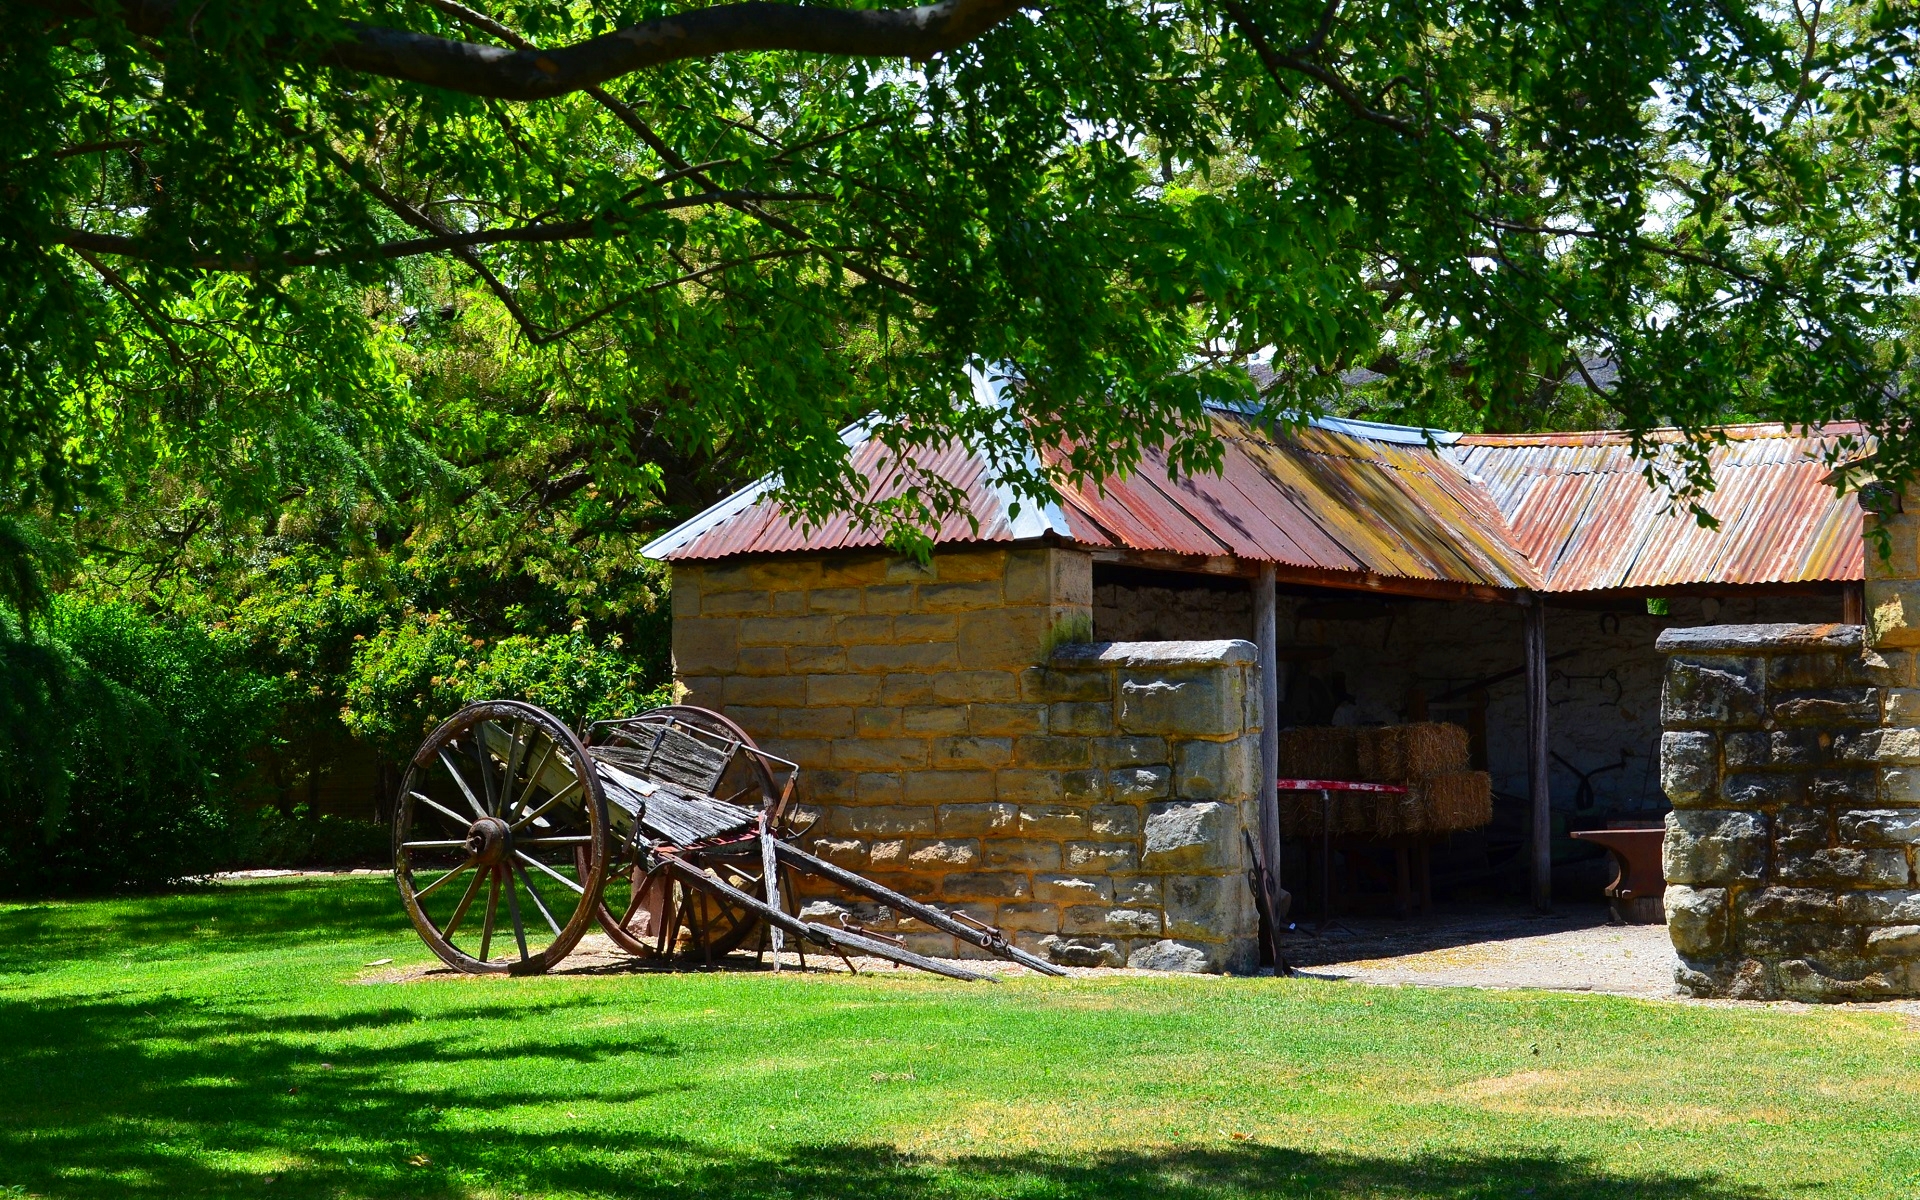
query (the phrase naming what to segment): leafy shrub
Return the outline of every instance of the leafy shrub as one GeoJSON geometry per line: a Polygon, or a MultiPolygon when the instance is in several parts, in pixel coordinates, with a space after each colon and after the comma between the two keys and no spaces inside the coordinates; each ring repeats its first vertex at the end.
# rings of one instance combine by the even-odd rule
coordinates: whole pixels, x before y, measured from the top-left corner
{"type": "Polygon", "coordinates": [[[544,637],[517,635],[489,643],[468,637],[455,623],[437,615],[414,615],[368,639],[356,655],[347,685],[343,717],[349,729],[396,758],[407,758],[426,734],[468,702],[490,699],[521,699],[539,705],[576,728],[592,721],[635,713],[669,702],[670,687],[648,687],[644,666],[623,654],[617,636],[599,644],[580,632],[544,637]]]}
{"type": "Polygon", "coordinates": [[[296,807],[290,815],[264,806],[235,814],[231,841],[233,865],[251,868],[285,868],[389,865],[391,860],[391,830],[387,824],[312,813],[303,806],[296,807]]]}
{"type": "Polygon", "coordinates": [[[0,844],[0,887],[34,893],[149,886],[221,868],[231,861],[233,815],[245,801],[253,773],[252,758],[277,720],[283,699],[279,681],[245,669],[235,648],[205,629],[164,624],[128,604],[81,602],[58,596],[48,608],[43,627],[28,633],[11,614],[0,614],[0,844]]]}

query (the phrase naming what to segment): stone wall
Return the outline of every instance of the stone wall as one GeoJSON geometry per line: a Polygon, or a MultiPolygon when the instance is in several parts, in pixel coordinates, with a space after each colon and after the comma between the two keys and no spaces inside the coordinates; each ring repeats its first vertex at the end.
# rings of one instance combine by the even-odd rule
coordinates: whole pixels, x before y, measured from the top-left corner
{"type": "Polygon", "coordinates": [[[1657,643],[1669,660],[1663,704],[1662,780],[1673,805],[1664,846],[1668,926],[1680,961],[1675,981],[1692,995],[1760,999],[1840,1000],[1920,994],[1920,891],[1915,887],[1914,850],[1920,836],[1920,705],[1912,654],[1903,648],[1868,649],[1859,625],[1755,625],[1667,630],[1657,643]]]}
{"type": "MultiPolygon", "coordinates": [[[[1197,970],[1250,969],[1256,936],[1239,832],[1252,794],[1259,720],[1252,647],[1245,642],[1143,643],[1068,649],[1048,660],[1049,633],[1088,619],[1092,568],[1087,553],[1048,547],[943,549],[928,565],[878,553],[674,564],[674,667],[685,701],[728,712],[766,749],[801,764],[800,810],[816,852],[890,886],[1006,928],[1023,944],[1065,962],[1197,970]]],[[[818,916],[843,907],[862,925],[893,932],[892,915],[825,890],[802,896],[818,916]]],[[[966,953],[953,939],[912,925],[897,930],[922,953],[966,953]]]]}

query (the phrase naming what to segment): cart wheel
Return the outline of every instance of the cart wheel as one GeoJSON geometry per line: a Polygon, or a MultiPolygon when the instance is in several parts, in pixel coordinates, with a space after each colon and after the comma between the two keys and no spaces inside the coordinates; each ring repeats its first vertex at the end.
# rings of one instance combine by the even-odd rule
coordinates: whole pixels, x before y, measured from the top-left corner
{"type": "Polygon", "coordinates": [[[397,798],[394,829],[395,876],[403,904],[423,940],[445,962],[462,971],[538,974],[554,966],[572,950],[596,915],[608,868],[606,798],[583,745],[561,721],[533,705],[506,700],[468,705],[433,732],[413,757],[397,798]]]}
{"type": "MultiPolygon", "coordinates": [[[[596,915],[609,939],[629,954],[646,957],[660,953],[662,925],[671,920],[677,929],[666,931],[669,938],[683,926],[690,936],[689,953],[705,959],[721,957],[741,947],[761,932],[758,916],[660,872],[648,873],[644,865],[635,862],[625,868],[629,880],[624,904],[607,903],[622,889],[611,883],[596,915]]],[[[630,721],[598,726],[595,745],[640,744],[649,722],[672,719],[757,748],[751,737],[737,724],[720,713],[694,706],[678,705],[654,709],[630,721]]],[[[713,791],[717,797],[761,810],[779,805],[781,797],[767,764],[753,755],[737,755],[713,791]]],[[[746,843],[735,853],[706,851],[697,859],[731,885],[764,901],[766,894],[756,843],[746,843]]],[[[776,828],[783,815],[775,808],[776,828]]]]}

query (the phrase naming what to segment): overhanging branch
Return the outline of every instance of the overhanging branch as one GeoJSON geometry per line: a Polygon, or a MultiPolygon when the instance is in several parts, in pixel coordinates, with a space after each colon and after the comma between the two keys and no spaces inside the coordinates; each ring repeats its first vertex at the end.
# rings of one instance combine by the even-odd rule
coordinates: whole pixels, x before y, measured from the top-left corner
{"type": "MultiPolygon", "coordinates": [[[[679,61],[745,51],[796,51],[840,56],[923,59],[963,47],[1026,5],[1027,0],[945,0],[909,8],[857,10],[747,0],[651,19],[563,48],[535,49],[488,46],[411,31],[353,23],[342,26],[340,39],[312,57],[335,66],[491,98],[526,101],[544,99],[588,89],[631,73],[679,61]]],[[[175,23],[178,0],[127,0],[116,12],[134,33],[149,36],[165,34],[175,23]]],[[[98,15],[91,0],[26,0],[36,6],[69,17],[98,15]]]]}

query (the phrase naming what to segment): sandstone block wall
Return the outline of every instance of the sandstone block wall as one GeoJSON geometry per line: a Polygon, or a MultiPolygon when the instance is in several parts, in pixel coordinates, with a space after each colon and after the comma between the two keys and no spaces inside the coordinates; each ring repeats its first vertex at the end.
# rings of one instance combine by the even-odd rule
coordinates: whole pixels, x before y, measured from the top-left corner
{"type": "Polygon", "coordinates": [[[1859,625],[1755,625],[1670,629],[1657,643],[1669,659],[1663,703],[1662,782],[1673,805],[1664,842],[1668,925],[1679,958],[1677,985],[1694,995],[1760,999],[1838,1000],[1920,994],[1920,887],[1916,887],[1915,848],[1920,841],[1920,697],[1912,652],[1898,648],[1869,649],[1859,625]]]}
{"type": "MultiPolygon", "coordinates": [[[[1064,962],[1214,971],[1251,967],[1256,933],[1239,828],[1250,820],[1259,718],[1251,647],[1243,642],[1126,644],[1046,654],[1050,630],[1091,615],[1091,561],[1084,552],[1048,547],[943,549],[928,565],[880,553],[674,564],[674,670],[687,702],[726,711],[766,749],[801,764],[800,810],[816,852],[898,889],[1004,927],[1023,944],[1064,962]]],[[[819,917],[841,907],[860,925],[900,934],[921,953],[966,953],[950,939],[825,890],[804,897],[819,917]]]]}

